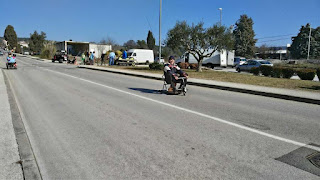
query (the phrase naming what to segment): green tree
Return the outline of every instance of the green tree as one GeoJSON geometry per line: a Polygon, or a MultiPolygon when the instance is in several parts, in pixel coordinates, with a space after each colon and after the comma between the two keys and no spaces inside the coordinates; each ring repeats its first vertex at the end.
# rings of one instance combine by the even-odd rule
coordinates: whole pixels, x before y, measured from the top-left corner
{"type": "Polygon", "coordinates": [[[30,38],[29,45],[31,51],[36,52],[41,52],[44,46],[45,41],[46,37],[46,33],[45,33],[41,31],[41,34],[38,34],[37,30],[36,32],[35,30],[33,34],[30,34],[30,38]]]}
{"type": "Polygon", "coordinates": [[[235,54],[238,56],[242,56],[248,58],[250,58],[254,56],[255,47],[256,39],[254,39],[255,35],[253,28],[253,20],[245,14],[243,15],[241,15],[239,20],[236,22],[234,31],[233,31],[235,39],[235,54]]]}
{"type": "Polygon", "coordinates": [[[137,48],[142,49],[147,49],[148,48],[147,44],[145,40],[137,40],[137,48]]]}
{"type": "Polygon", "coordinates": [[[300,31],[297,36],[293,37],[292,38],[292,43],[290,48],[289,49],[291,56],[296,59],[307,58],[308,53],[308,49],[309,39],[310,28],[311,28],[311,33],[310,44],[310,56],[311,58],[315,58],[320,57],[320,27],[315,28],[317,29],[312,29],[309,23],[305,25],[307,26],[301,26],[300,31]]]}
{"type": "Polygon", "coordinates": [[[5,30],[4,35],[5,40],[8,42],[8,48],[11,49],[17,48],[18,44],[17,43],[17,35],[15,31],[13,26],[9,25],[8,25],[5,30]]]}
{"type": "Polygon", "coordinates": [[[132,49],[137,48],[137,44],[134,40],[130,40],[128,41],[122,45],[127,49],[132,49]]]}
{"type": "Polygon", "coordinates": [[[148,48],[152,50],[155,48],[155,39],[152,32],[150,30],[148,31],[147,42],[148,48]]]}
{"type": "Polygon", "coordinates": [[[182,49],[187,52],[193,55],[198,62],[198,66],[197,71],[201,72],[202,63],[203,59],[207,57],[211,57],[216,51],[228,50],[232,49],[233,45],[233,38],[232,34],[229,29],[224,26],[215,25],[211,27],[205,28],[203,26],[203,22],[201,22],[196,25],[189,26],[185,21],[177,22],[174,28],[170,30],[167,34],[167,38],[166,42],[167,46],[176,52],[180,51],[182,49]]]}

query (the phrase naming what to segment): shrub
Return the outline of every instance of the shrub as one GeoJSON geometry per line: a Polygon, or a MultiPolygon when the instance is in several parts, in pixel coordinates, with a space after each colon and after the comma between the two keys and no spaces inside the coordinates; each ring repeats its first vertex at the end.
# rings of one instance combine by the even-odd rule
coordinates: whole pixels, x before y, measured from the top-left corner
{"type": "Polygon", "coordinates": [[[270,76],[272,72],[272,69],[274,69],[270,66],[260,66],[260,70],[262,75],[266,76],[270,76]]]}
{"type": "Polygon", "coordinates": [[[44,44],[44,47],[42,51],[41,52],[40,57],[46,59],[52,59],[56,51],[56,47],[55,46],[52,42],[47,42],[49,43],[44,44]]]}
{"type": "Polygon", "coordinates": [[[258,67],[253,67],[250,72],[257,76],[258,76],[260,72],[260,68],[258,67]]]}
{"type": "Polygon", "coordinates": [[[164,69],[164,65],[163,64],[155,63],[151,63],[153,64],[149,64],[149,68],[152,70],[163,70],[164,69]]]}
{"type": "Polygon", "coordinates": [[[281,73],[283,78],[285,78],[290,79],[294,74],[294,70],[291,68],[282,68],[281,73]]]}
{"type": "Polygon", "coordinates": [[[297,69],[296,72],[300,79],[303,80],[313,80],[315,76],[315,69],[297,69]]]}
{"type": "Polygon", "coordinates": [[[178,66],[182,69],[188,69],[189,67],[189,63],[179,63],[178,66]]]}
{"type": "Polygon", "coordinates": [[[198,64],[191,64],[188,66],[192,69],[197,69],[198,68],[198,64]]]}
{"type": "Polygon", "coordinates": [[[282,68],[278,67],[274,67],[272,68],[271,77],[280,78],[281,76],[282,71],[281,73],[282,68]]]}

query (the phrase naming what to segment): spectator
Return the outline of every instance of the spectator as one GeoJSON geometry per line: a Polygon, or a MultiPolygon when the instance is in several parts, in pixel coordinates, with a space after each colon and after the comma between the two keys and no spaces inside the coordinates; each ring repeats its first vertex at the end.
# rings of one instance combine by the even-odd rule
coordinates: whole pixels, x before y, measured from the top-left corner
{"type": "Polygon", "coordinates": [[[115,53],[114,52],[110,52],[109,57],[109,65],[111,65],[109,66],[114,65],[115,53]]]}
{"type": "Polygon", "coordinates": [[[122,54],[122,59],[126,59],[127,57],[127,53],[125,49],[122,54]]]}
{"type": "Polygon", "coordinates": [[[105,54],[102,53],[101,56],[101,67],[103,63],[105,66],[105,59],[104,61],[105,54]]]}
{"type": "Polygon", "coordinates": [[[85,65],[85,63],[86,57],[84,53],[83,52],[81,56],[83,64],[85,65]]]}
{"type": "Polygon", "coordinates": [[[94,52],[90,52],[89,61],[90,61],[90,65],[94,65],[94,58],[95,60],[94,53],[96,52],[92,51],[94,52]]]}

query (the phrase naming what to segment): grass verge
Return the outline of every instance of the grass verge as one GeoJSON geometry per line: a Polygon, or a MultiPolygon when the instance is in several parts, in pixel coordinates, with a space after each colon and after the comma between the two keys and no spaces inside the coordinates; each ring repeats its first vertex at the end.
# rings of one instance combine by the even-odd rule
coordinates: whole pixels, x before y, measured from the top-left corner
{"type": "MultiPolygon", "coordinates": [[[[216,71],[210,70],[204,70],[200,73],[193,70],[185,70],[189,75],[189,77],[193,78],[211,80],[226,82],[238,83],[252,85],[256,85],[260,86],[280,88],[300,90],[311,91],[316,92],[320,92],[320,82],[318,82],[303,80],[288,79],[276,78],[260,76],[254,76],[250,74],[245,73],[225,72],[216,71]]],[[[112,68],[117,69],[122,69],[143,72],[150,73],[163,74],[163,70],[150,70],[149,67],[142,67],[120,66],[112,66],[112,68]]]]}

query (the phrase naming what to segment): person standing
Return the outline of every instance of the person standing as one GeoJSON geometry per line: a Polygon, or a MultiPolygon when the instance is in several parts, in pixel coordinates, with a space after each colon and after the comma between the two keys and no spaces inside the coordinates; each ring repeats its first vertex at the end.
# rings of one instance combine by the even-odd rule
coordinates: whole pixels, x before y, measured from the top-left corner
{"type": "Polygon", "coordinates": [[[105,66],[105,59],[104,61],[105,54],[102,53],[101,56],[101,67],[103,63],[105,66]]]}
{"type": "Polygon", "coordinates": [[[94,52],[89,52],[91,53],[89,57],[90,63],[90,65],[94,65],[94,58],[95,60],[94,53],[96,52],[92,51],[94,52]]]}
{"type": "Polygon", "coordinates": [[[109,66],[114,65],[115,53],[113,51],[109,53],[109,66]]]}
{"type": "Polygon", "coordinates": [[[122,55],[122,59],[126,59],[127,58],[127,54],[126,50],[124,50],[122,55]]]}
{"type": "Polygon", "coordinates": [[[81,56],[82,60],[84,66],[85,64],[85,60],[86,58],[84,53],[83,52],[81,56]]]}

